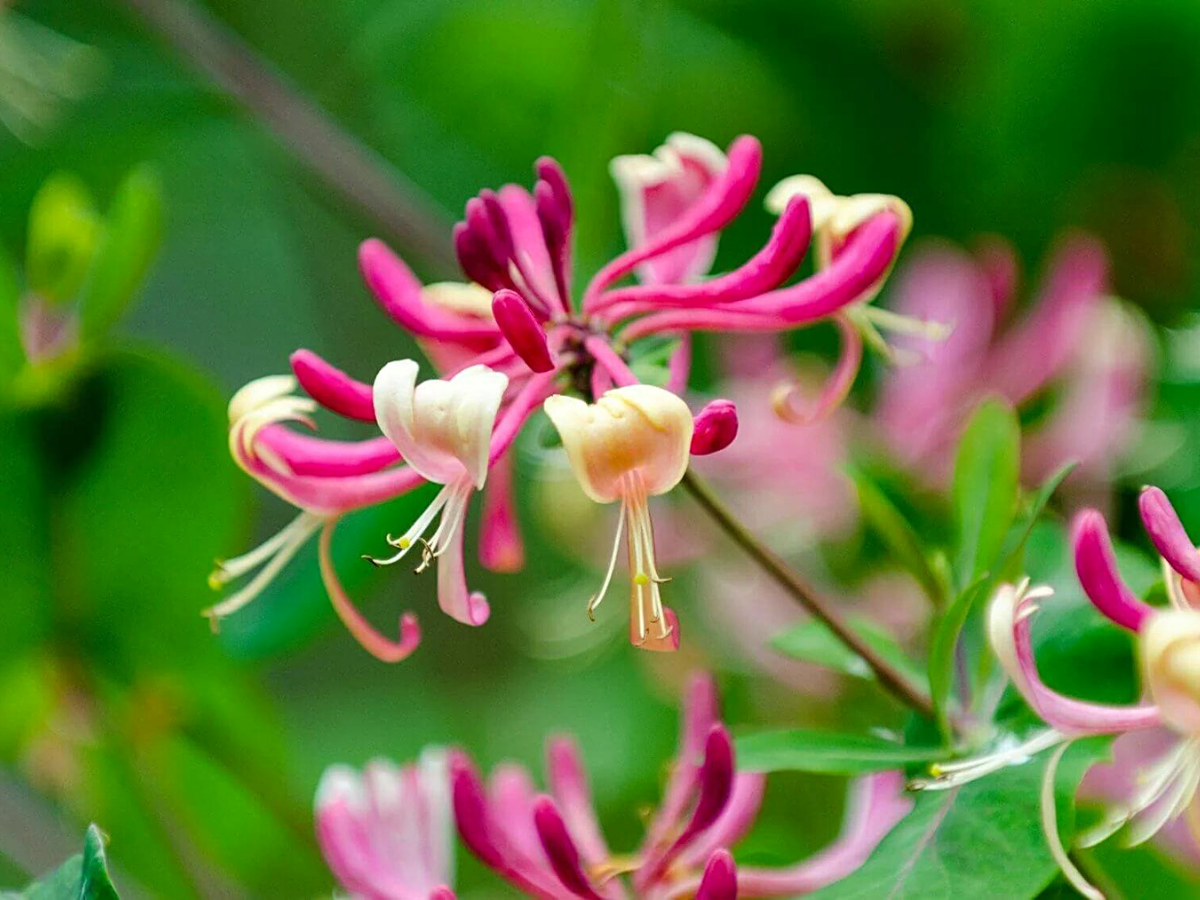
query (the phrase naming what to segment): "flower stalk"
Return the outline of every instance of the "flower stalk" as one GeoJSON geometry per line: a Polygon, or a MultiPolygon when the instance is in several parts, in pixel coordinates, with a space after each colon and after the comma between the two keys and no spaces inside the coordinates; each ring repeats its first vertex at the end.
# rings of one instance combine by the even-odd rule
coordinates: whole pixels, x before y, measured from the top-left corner
{"type": "Polygon", "coordinates": [[[693,470],[689,468],[682,478],[681,484],[709,516],[771,579],[808,612],[820,621],[848,648],[864,660],[882,686],[900,701],[925,718],[934,719],[934,710],[931,700],[877,653],[849,627],[842,617],[775,553],[747,529],[693,470]]]}

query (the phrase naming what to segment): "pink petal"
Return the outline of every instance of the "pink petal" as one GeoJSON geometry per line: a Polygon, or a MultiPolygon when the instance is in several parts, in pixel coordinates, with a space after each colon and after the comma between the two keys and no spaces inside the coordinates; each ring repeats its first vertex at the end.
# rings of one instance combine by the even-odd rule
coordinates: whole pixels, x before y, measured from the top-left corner
{"type": "Polygon", "coordinates": [[[551,739],[547,746],[547,771],[550,788],[571,834],[578,845],[585,861],[591,865],[596,865],[608,860],[609,852],[598,823],[586,775],[578,749],[570,737],[557,737],[551,739]]]}
{"type": "Polygon", "coordinates": [[[490,616],[490,608],[483,593],[469,591],[466,581],[463,554],[463,528],[461,524],[438,555],[437,584],[438,604],[445,613],[458,621],[471,626],[484,625],[490,616]]]}
{"type": "Polygon", "coordinates": [[[1152,486],[1144,489],[1139,499],[1139,507],[1145,528],[1159,553],[1175,571],[1192,581],[1200,581],[1200,553],[1189,537],[1169,500],[1161,489],[1152,486]]]}
{"type": "Polygon", "coordinates": [[[595,891],[581,866],[578,851],[552,799],[543,795],[534,801],[534,822],[543,847],[553,869],[559,879],[571,893],[592,900],[605,900],[595,891]]]}
{"type": "Polygon", "coordinates": [[[336,477],[363,475],[379,471],[400,461],[400,455],[387,437],[374,438],[362,441],[342,441],[328,440],[298,433],[282,425],[270,425],[261,429],[255,440],[255,449],[266,448],[272,457],[285,463],[292,474],[336,477]]]}
{"type": "Polygon", "coordinates": [[[731,854],[725,850],[717,850],[708,860],[695,895],[695,900],[737,900],[739,895],[737,870],[731,854]]]}
{"type": "Polygon", "coordinates": [[[421,636],[420,629],[415,616],[407,612],[400,617],[399,640],[393,641],[383,636],[362,617],[340,583],[332,560],[331,542],[336,520],[327,524],[321,532],[319,542],[319,561],[322,580],[335,611],[347,629],[363,648],[381,661],[393,663],[406,659],[419,645],[421,636]]]}
{"type": "Polygon", "coordinates": [[[386,313],[401,326],[415,335],[468,344],[480,351],[493,347],[498,331],[492,323],[440,309],[421,301],[421,283],[402,261],[381,241],[370,238],[361,244],[359,250],[359,263],[362,276],[368,287],[386,313]]]}
{"type": "Polygon", "coordinates": [[[375,419],[371,385],[356,380],[327,362],[313,352],[302,349],[294,352],[290,359],[292,369],[300,385],[314,400],[332,411],[349,418],[373,423],[375,419]]]}
{"type": "Polygon", "coordinates": [[[1080,583],[1089,599],[1100,612],[1116,624],[1135,632],[1139,631],[1147,617],[1152,614],[1153,608],[1136,597],[1120,577],[1115,556],[1103,516],[1096,510],[1082,510],[1072,523],[1075,566],[1080,583]]]}
{"type": "Polygon", "coordinates": [[[604,266],[585,290],[583,305],[584,311],[590,311],[603,290],[644,263],[720,230],[737,216],[751,197],[761,169],[761,147],[757,140],[747,135],[735,140],[728,150],[728,165],[725,171],[711,184],[702,197],[681,216],[640,247],[633,248],[604,266]]]}
{"type": "Polygon", "coordinates": [[[777,414],[787,422],[808,426],[823,419],[840,406],[848,395],[856,379],[861,365],[863,350],[862,334],[840,313],[832,319],[838,329],[842,342],[842,349],[836,366],[824,383],[814,402],[800,405],[802,393],[799,385],[794,382],[782,386],[773,398],[773,406],[777,414]]]}

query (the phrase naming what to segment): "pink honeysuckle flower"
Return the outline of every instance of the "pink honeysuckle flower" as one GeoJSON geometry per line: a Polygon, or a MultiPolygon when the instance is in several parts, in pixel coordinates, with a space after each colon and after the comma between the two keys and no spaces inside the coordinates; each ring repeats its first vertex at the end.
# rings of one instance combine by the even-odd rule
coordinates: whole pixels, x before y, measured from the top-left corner
{"type": "Polygon", "coordinates": [[[896,277],[893,308],[910,320],[943,323],[951,329],[948,335],[913,333],[896,338],[896,347],[908,360],[887,373],[873,420],[881,437],[905,462],[939,483],[948,476],[955,444],[971,410],[987,394],[1001,394],[1015,406],[1028,406],[1049,389],[1055,390],[1054,403],[1027,428],[1022,452],[1023,478],[1035,484],[1071,458],[1081,463],[1072,481],[1104,484],[1113,463],[1127,445],[1143,401],[1150,346],[1145,326],[1121,303],[1107,295],[1107,261],[1102,247],[1094,239],[1078,235],[1065,238],[1051,258],[1040,292],[1030,310],[1017,322],[1005,322],[1016,287],[1013,251],[998,240],[989,241],[974,258],[948,244],[927,244],[896,277]]]}
{"type": "Polygon", "coordinates": [[[324,772],[315,796],[315,822],[318,841],[326,861],[342,887],[363,900],[453,900],[454,862],[454,833],[446,752],[436,747],[425,750],[417,762],[399,766],[381,758],[369,762],[361,773],[345,765],[334,765],[324,772]]]}
{"type": "Polygon", "coordinates": [[[1038,602],[1053,596],[1051,588],[1005,585],[998,591],[989,608],[989,639],[1000,663],[1028,704],[1049,727],[1022,744],[967,761],[939,766],[924,787],[946,787],[976,778],[1051,747],[1057,747],[1046,770],[1043,794],[1043,822],[1054,855],[1071,883],[1088,898],[1102,898],[1069,859],[1058,836],[1053,801],[1053,780],[1058,761],[1072,739],[1089,735],[1123,735],[1164,727],[1174,733],[1176,739],[1138,775],[1138,789],[1111,809],[1103,822],[1078,838],[1081,846],[1096,844],[1127,825],[1131,843],[1145,842],[1196,804],[1200,780],[1200,610],[1190,601],[1197,596],[1193,575],[1200,573],[1200,556],[1163,492],[1150,486],[1139,499],[1144,524],[1162,559],[1170,606],[1156,609],[1139,599],[1122,579],[1103,517],[1096,510],[1083,510],[1072,524],[1076,572],[1087,597],[1102,615],[1136,635],[1142,680],[1150,702],[1122,707],[1081,701],[1061,695],[1044,684],[1038,674],[1030,633],[1038,602]]]}
{"type": "Polygon", "coordinates": [[[761,897],[794,896],[822,888],[857,869],[889,831],[912,807],[899,772],[882,773],[861,779],[853,785],[844,832],[830,847],[813,857],[782,869],[733,868],[728,850],[754,825],[766,780],[761,774],[735,772],[732,744],[718,713],[715,685],[707,676],[694,677],[683,707],[680,747],[658,810],[650,817],[642,846],[632,855],[614,857],[601,833],[580,756],[572,740],[553,738],[546,753],[550,794],[538,795],[526,770],[514,765],[497,766],[486,787],[471,762],[462,754],[450,760],[454,814],[462,840],[479,859],[525,893],[546,900],[616,900],[630,895],[655,900],[690,897],[761,897]]]}
{"type": "MultiPolygon", "coordinates": [[[[834,317],[871,299],[891,268],[908,231],[907,207],[893,197],[852,203],[823,231],[822,266],[813,276],[788,285],[802,261],[812,235],[809,199],[799,194],[786,202],[764,248],[744,265],[727,274],[703,280],[719,234],[742,210],[757,186],[762,150],[753,137],[738,137],[724,154],[698,138],[674,134],[651,161],[615,163],[624,198],[632,247],[602,267],[584,288],[580,302],[572,302],[571,242],[574,208],[566,177],[554,159],[538,160],[533,191],[511,184],[471,199],[452,237],[466,282],[425,285],[380,240],[366,240],[358,252],[363,279],[385,313],[415,338],[445,376],[482,366],[507,379],[486,459],[488,467],[504,467],[504,476],[489,480],[480,553],[485,563],[509,570],[523,558],[513,510],[510,446],[527,418],[547,397],[571,391],[590,401],[638,382],[628,363],[639,342],[679,341],[670,357],[668,389],[677,394],[686,389],[693,331],[783,332],[834,317]],[[643,284],[622,283],[637,272],[643,284]]],[[[356,613],[337,583],[328,552],[332,525],[341,515],[414,489],[433,471],[408,454],[420,446],[376,438],[358,442],[325,441],[289,431],[282,422],[309,423],[312,402],[286,397],[289,387],[267,398],[266,413],[253,412],[232,444],[240,466],[304,512],[292,529],[248,555],[226,563],[213,578],[216,587],[264,563],[254,583],[210,610],[214,618],[234,612],[262,590],[304,539],[321,527],[323,575],[337,610],[360,641],[379,657],[399,660],[416,645],[416,623],[406,617],[407,637],[398,644],[381,636],[356,613]]],[[[353,378],[307,350],[292,355],[293,375],[312,400],[329,410],[360,422],[383,422],[372,385],[353,378]]],[[[459,619],[477,624],[486,616],[455,576],[455,603],[443,602],[459,619]]],[[[631,535],[648,548],[649,532],[631,535]]],[[[646,630],[633,627],[636,643],[646,630]]],[[[458,511],[447,495],[447,513],[458,511]]],[[[649,576],[635,560],[634,573],[649,576]]]]}

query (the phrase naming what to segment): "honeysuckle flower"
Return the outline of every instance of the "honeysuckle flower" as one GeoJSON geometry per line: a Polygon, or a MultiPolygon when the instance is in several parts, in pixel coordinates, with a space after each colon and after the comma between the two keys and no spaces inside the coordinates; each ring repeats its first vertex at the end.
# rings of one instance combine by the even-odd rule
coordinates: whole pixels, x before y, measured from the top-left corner
{"type": "MultiPolygon", "coordinates": [[[[801,264],[812,235],[809,200],[801,195],[788,201],[762,250],[730,274],[704,279],[719,233],[742,211],[757,185],[762,151],[756,139],[741,136],[723,153],[699,138],[675,134],[653,157],[626,158],[613,165],[626,205],[624,217],[632,246],[593,275],[577,304],[572,297],[571,245],[574,207],[566,177],[554,159],[538,159],[533,191],[511,184],[471,199],[452,237],[465,280],[424,286],[380,240],[365,241],[358,254],[364,280],[386,315],[415,337],[444,376],[482,365],[507,379],[485,465],[500,471],[488,481],[480,555],[485,563],[507,571],[519,566],[523,555],[512,503],[511,445],[527,416],[548,397],[570,391],[587,401],[638,384],[629,360],[643,342],[679,341],[670,357],[668,390],[677,395],[685,389],[690,365],[689,334],[698,331],[782,332],[820,322],[873,295],[892,265],[908,230],[906,207],[888,202],[842,215],[822,268],[811,277],[787,285],[801,264]],[[636,272],[642,284],[622,284],[636,272]]],[[[400,659],[400,649],[369,627],[339,590],[328,554],[330,524],[346,513],[410,490],[433,472],[408,455],[417,443],[402,447],[403,464],[390,441],[330,442],[292,433],[278,423],[312,412],[279,400],[281,391],[266,408],[279,418],[259,428],[263,413],[251,417],[235,454],[249,473],[308,513],[266,547],[224,565],[214,580],[221,582],[263,563],[267,575],[213,610],[217,615],[230,613],[257,593],[322,521],[323,571],[335,604],[355,635],[377,655],[400,659]],[[336,503],[310,495],[333,491],[336,503]]],[[[648,517],[640,487],[629,477],[626,504],[632,515],[635,578],[645,576],[632,630],[645,647],[678,640],[670,611],[660,609],[648,517]]],[[[308,351],[298,351],[291,359],[294,378],[314,402],[356,421],[380,423],[374,389],[308,351]]],[[[481,622],[484,611],[456,590],[456,618],[481,622]]],[[[677,482],[687,458],[688,441],[669,469],[679,473],[660,482],[663,491],[677,482]]],[[[447,514],[466,504],[457,493],[445,493],[447,514]]],[[[448,561],[462,561],[456,547],[448,561]]],[[[462,532],[456,525],[441,540],[462,532]]]]}
{"type": "Polygon", "coordinates": [[[665,580],[658,573],[648,498],[669,492],[680,482],[687,468],[693,432],[693,418],[686,404],[670,391],[647,385],[633,385],[608,391],[593,404],[559,394],[546,400],[543,407],[558,431],[577,480],[590,499],[604,504],[620,501],[621,512],[608,568],[599,591],[589,600],[587,610],[590,617],[603,600],[615,569],[623,531],[627,539],[627,554],[631,576],[630,601],[630,636],[636,646],[656,650],[675,650],[679,641],[676,614],[662,604],[659,585],[665,580]]]}
{"type": "Polygon", "coordinates": [[[315,797],[315,824],[318,841],[325,859],[341,886],[362,900],[453,900],[455,842],[446,751],[431,747],[423,752],[419,761],[400,766],[383,759],[372,760],[361,773],[345,765],[330,766],[322,776],[315,797]]]}
{"type": "Polygon", "coordinates": [[[709,677],[697,676],[690,684],[683,708],[680,745],[658,810],[649,817],[645,838],[636,853],[613,856],[600,829],[579,752],[570,738],[552,738],[547,747],[548,794],[538,795],[528,772],[512,763],[496,767],[486,787],[470,760],[461,754],[450,759],[454,814],[460,835],[470,852],[520,890],[545,900],[626,897],[626,881],[636,896],[653,900],[689,897],[761,897],[794,896],[817,890],[855,871],[911,806],[898,771],[860,778],[852,787],[844,831],[831,846],[811,858],[777,870],[745,866],[734,871],[727,851],[754,825],[763,795],[765,776],[736,772],[731,740],[719,716],[715,687],[709,677]]]}
{"type": "Polygon", "coordinates": [[[1143,522],[1162,559],[1170,606],[1155,608],[1140,600],[1121,578],[1103,517],[1093,509],[1077,514],[1072,528],[1077,576],[1089,600],[1106,618],[1136,635],[1140,673],[1149,702],[1124,707],[1087,702],[1063,696],[1044,685],[1038,674],[1029,631],[1039,602],[1052,597],[1051,588],[1004,585],[997,593],[989,609],[989,636],[992,647],[1013,684],[1048,727],[1025,742],[969,761],[943,765],[926,787],[945,787],[974,778],[1055,746],[1045,777],[1043,823],[1056,859],[1073,885],[1088,898],[1103,897],[1072,864],[1059,840],[1053,806],[1053,781],[1058,761],[1072,739],[1089,735],[1124,735],[1164,726],[1176,735],[1175,740],[1138,775],[1138,789],[1122,803],[1112,806],[1104,821],[1078,839],[1083,846],[1098,843],[1127,825],[1130,843],[1143,843],[1190,809],[1194,816],[1200,782],[1200,610],[1190,601],[1196,594],[1193,578],[1200,573],[1200,556],[1163,492],[1151,486],[1139,498],[1143,522]]]}
{"type": "Polygon", "coordinates": [[[384,559],[370,558],[377,565],[389,565],[401,561],[416,544],[421,544],[423,559],[419,571],[438,559],[438,601],[443,611],[465,624],[482,625],[491,613],[483,595],[467,591],[463,563],[463,528],[472,492],[483,488],[487,477],[493,426],[509,381],[506,376],[479,364],[466,368],[447,381],[433,379],[417,384],[418,364],[411,359],[387,363],[375,378],[373,404],[379,426],[410,467],[428,481],[444,485],[435,499],[402,536],[387,541],[398,549],[395,554],[384,559]],[[439,527],[428,541],[423,537],[440,513],[439,527]]]}
{"type": "Polygon", "coordinates": [[[1107,295],[1107,261],[1103,248],[1093,238],[1077,235],[1064,239],[1051,258],[1036,301],[1020,320],[1012,321],[1017,265],[1011,250],[997,239],[987,243],[972,257],[948,244],[926,244],[901,271],[895,281],[893,310],[913,320],[944,323],[952,328],[948,336],[902,335],[894,343],[913,360],[886,373],[874,421],[882,438],[906,463],[938,483],[948,477],[954,446],[970,412],[985,394],[1001,394],[1017,407],[1032,408],[1052,390],[1052,402],[1026,426],[1022,450],[1023,478],[1037,483],[1071,458],[1081,463],[1071,480],[1076,484],[1102,485],[1129,440],[1143,401],[1150,345],[1144,324],[1122,304],[1107,295]]]}

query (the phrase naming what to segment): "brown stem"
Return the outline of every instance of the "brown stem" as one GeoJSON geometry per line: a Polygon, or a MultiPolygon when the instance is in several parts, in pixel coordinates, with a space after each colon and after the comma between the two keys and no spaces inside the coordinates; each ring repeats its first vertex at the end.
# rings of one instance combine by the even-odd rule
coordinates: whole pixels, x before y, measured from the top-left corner
{"type": "Polygon", "coordinates": [[[450,241],[450,227],[434,201],[375,152],[340,128],[333,120],[271,69],[247,44],[204,11],[185,0],[120,0],[167,43],[268,128],[299,163],[334,189],[356,209],[387,231],[386,235],[420,257],[441,274],[458,271],[450,241]]]}
{"type": "Polygon", "coordinates": [[[912,709],[931,720],[935,717],[932,702],[892,666],[875,652],[810,585],[806,584],[784,561],[750,532],[722,502],[705,482],[689,468],[681,483],[717,525],[739,546],[782,588],[870,667],[879,683],[912,709]]]}

